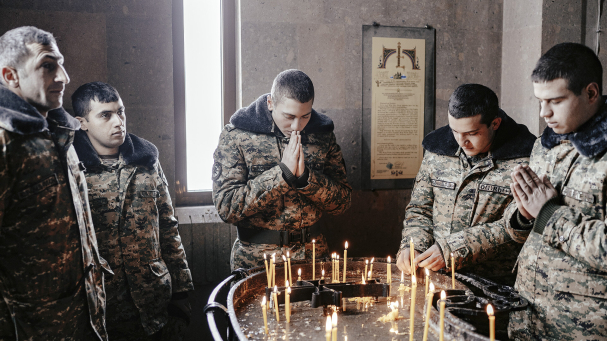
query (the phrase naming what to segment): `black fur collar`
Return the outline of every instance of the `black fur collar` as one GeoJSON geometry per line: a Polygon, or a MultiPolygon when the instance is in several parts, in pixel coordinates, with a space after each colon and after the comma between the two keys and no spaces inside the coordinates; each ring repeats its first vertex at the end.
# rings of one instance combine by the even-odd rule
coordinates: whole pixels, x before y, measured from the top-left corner
{"type": "MultiPolygon", "coordinates": [[[[266,94],[259,97],[255,102],[251,103],[248,107],[239,109],[236,113],[231,116],[230,123],[237,128],[257,133],[272,134],[273,122],[272,115],[267,105],[267,97],[271,94],[266,94]]],[[[310,120],[302,132],[304,134],[324,132],[332,132],[334,129],[333,121],[325,115],[318,113],[313,109],[310,120]]]]}
{"type": "MultiPolygon", "coordinates": [[[[158,151],[155,145],[146,140],[129,133],[127,133],[124,143],[120,146],[119,151],[124,161],[128,165],[133,165],[144,166],[152,169],[158,159],[158,151]]],[[[86,132],[79,130],[75,133],[74,146],[80,160],[86,168],[94,168],[101,165],[101,161],[96,151],[90,141],[86,132]]]]}
{"type": "Polygon", "coordinates": [[[607,149],[607,104],[604,104],[594,116],[580,127],[577,132],[566,134],[556,134],[551,128],[546,127],[541,137],[541,142],[544,147],[550,149],[557,145],[563,140],[570,140],[578,152],[585,157],[594,157],[601,153],[607,149]]]}
{"type": "MultiPolygon", "coordinates": [[[[530,133],[528,129],[525,125],[517,123],[504,112],[500,109],[499,115],[502,119],[501,123],[491,149],[492,158],[498,160],[504,160],[525,157],[529,157],[536,139],[534,135],[530,133]]],[[[422,143],[425,150],[441,155],[454,156],[458,150],[459,146],[448,124],[428,134],[424,139],[422,143]]]]}
{"type": "Polygon", "coordinates": [[[46,119],[30,104],[4,86],[0,84],[0,127],[8,131],[22,135],[37,133],[45,130],[49,128],[49,122],[52,124],[51,129],[57,126],[75,131],[81,127],[79,121],[72,117],[62,108],[49,111],[46,119]]]}

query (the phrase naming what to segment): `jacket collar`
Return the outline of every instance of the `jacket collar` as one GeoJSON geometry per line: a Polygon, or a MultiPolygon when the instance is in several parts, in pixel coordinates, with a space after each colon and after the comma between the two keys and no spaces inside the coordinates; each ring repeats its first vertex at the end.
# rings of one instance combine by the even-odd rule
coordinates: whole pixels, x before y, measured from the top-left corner
{"type": "MultiPolygon", "coordinates": [[[[272,112],[268,109],[267,102],[267,97],[271,94],[266,94],[259,97],[255,102],[251,103],[248,107],[240,109],[230,118],[230,123],[237,128],[257,133],[272,134],[277,130],[274,126],[274,122],[272,118],[272,112]]],[[[327,116],[312,110],[311,116],[310,120],[302,132],[304,134],[328,132],[332,132],[334,129],[333,121],[327,116]]]]}
{"type": "MultiPolygon", "coordinates": [[[[500,109],[498,116],[502,118],[502,123],[498,129],[490,151],[493,160],[503,160],[512,159],[530,156],[536,137],[530,133],[528,129],[525,125],[517,123],[504,112],[500,109]]],[[[455,156],[460,148],[448,124],[428,134],[424,139],[422,143],[424,149],[439,155],[451,156],[455,156]]]]}
{"type": "Polygon", "coordinates": [[[41,132],[49,128],[49,123],[51,124],[51,128],[58,127],[66,128],[70,130],[76,130],[80,128],[80,123],[76,119],[72,117],[62,108],[49,111],[47,118],[43,116],[30,104],[4,86],[0,84],[0,127],[8,131],[22,135],[26,135],[41,132]]]}
{"type": "Polygon", "coordinates": [[[556,134],[551,128],[546,127],[541,137],[541,142],[544,147],[548,149],[552,148],[564,140],[569,140],[580,154],[586,157],[594,157],[601,153],[607,149],[607,101],[590,120],[582,125],[576,132],[565,134],[556,134]]]}
{"type": "MultiPolygon", "coordinates": [[[[144,166],[149,168],[153,168],[158,159],[158,151],[155,145],[146,140],[129,133],[127,133],[124,143],[119,148],[119,152],[126,165],[131,165],[144,166]]],[[[88,168],[93,168],[101,166],[101,161],[97,153],[89,139],[87,133],[81,130],[76,131],[73,145],[81,162],[88,168]]]]}

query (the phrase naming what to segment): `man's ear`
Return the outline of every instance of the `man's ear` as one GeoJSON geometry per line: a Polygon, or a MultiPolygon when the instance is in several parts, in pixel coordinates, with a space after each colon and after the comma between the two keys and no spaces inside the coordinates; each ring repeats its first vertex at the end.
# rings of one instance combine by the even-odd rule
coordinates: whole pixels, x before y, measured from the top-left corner
{"type": "Polygon", "coordinates": [[[80,116],[76,116],[75,118],[81,123],[81,130],[86,131],[88,131],[88,122],[85,118],[80,116]]]}
{"type": "Polygon", "coordinates": [[[497,130],[501,124],[502,120],[502,118],[498,117],[494,119],[491,124],[491,129],[493,130],[497,130]]]}
{"type": "Polygon", "coordinates": [[[271,95],[270,95],[268,96],[267,97],[267,105],[269,110],[272,111],[274,110],[274,105],[271,98],[271,95]]]}
{"type": "Polygon", "coordinates": [[[0,69],[0,76],[2,81],[7,87],[12,88],[18,88],[19,86],[19,77],[17,72],[16,69],[15,69],[11,67],[5,66],[0,69]]]}
{"type": "Polygon", "coordinates": [[[600,95],[598,84],[595,82],[591,82],[593,83],[588,84],[585,89],[588,95],[589,100],[590,104],[594,104],[597,100],[600,100],[602,96],[600,95]]]}

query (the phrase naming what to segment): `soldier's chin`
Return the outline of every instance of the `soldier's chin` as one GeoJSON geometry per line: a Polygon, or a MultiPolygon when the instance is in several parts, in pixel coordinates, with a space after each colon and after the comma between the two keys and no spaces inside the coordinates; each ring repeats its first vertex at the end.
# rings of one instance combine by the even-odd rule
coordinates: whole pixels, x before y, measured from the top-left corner
{"type": "Polygon", "coordinates": [[[467,156],[474,156],[478,154],[478,151],[474,149],[467,149],[462,147],[462,149],[467,156]]]}

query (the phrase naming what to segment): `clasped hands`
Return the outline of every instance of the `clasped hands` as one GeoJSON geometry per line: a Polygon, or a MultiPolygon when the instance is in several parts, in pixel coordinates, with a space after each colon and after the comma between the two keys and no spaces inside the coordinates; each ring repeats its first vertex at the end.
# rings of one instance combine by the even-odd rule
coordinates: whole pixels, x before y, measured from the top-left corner
{"type": "Polygon", "coordinates": [[[289,169],[295,176],[299,178],[303,174],[305,170],[304,156],[303,149],[301,141],[301,136],[299,131],[293,131],[291,134],[290,140],[288,144],[285,148],[281,162],[286,165],[289,169]]]}
{"type": "Polygon", "coordinates": [[[541,178],[526,165],[518,165],[511,174],[513,182],[510,186],[518,209],[521,214],[529,220],[536,218],[543,205],[550,199],[558,195],[558,193],[544,173],[541,178]]]}

